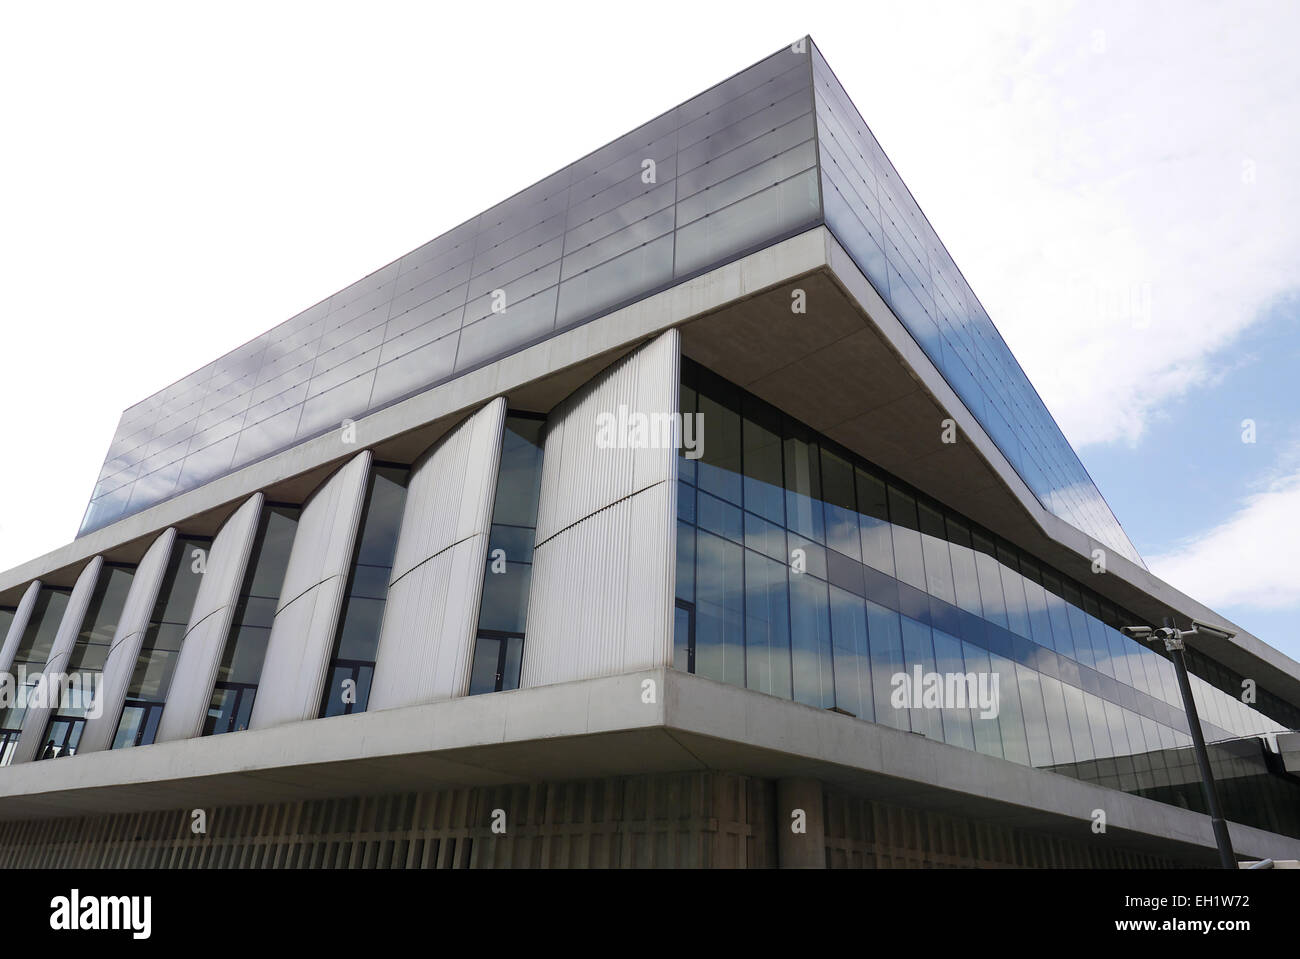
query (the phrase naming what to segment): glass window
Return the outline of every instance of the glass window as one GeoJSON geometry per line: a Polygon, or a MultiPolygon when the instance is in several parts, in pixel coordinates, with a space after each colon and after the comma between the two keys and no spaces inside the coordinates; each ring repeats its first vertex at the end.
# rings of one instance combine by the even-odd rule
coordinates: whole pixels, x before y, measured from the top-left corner
{"type": "Polygon", "coordinates": [[[180,536],[175,542],[137,658],[112,746],[118,748],[152,743],[168,693],[173,672],[187,628],[212,540],[206,537],[180,536]]]}
{"type": "Polygon", "coordinates": [[[929,593],[951,605],[956,605],[956,596],[946,531],[942,513],[924,501],[918,503],[923,556],[929,593]]]}
{"type": "Polygon", "coordinates": [[[746,549],[744,556],[745,570],[745,647],[746,681],[749,688],[788,699],[793,695],[791,656],[789,592],[787,582],[787,566],[746,549]]]}
{"type": "Polygon", "coordinates": [[[818,451],[816,445],[798,437],[787,437],[784,442],[786,489],[786,510],[789,529],[820,543],[825,541],[825,526],[822,502],[818,451]]]}
{"type": "Polygon", "coordinates": [[[263,508],[249,563],[225,645],[202,735],[210,735],[246,729],[252,708],[300,513],[300,507],[275,504],[263,508]]]}
{"type": "Polygon", "coordinates": [[[891,576],[895,574],[891,528],[889,520],[886,487],[882,480],[858,466],[855,471],[863,563],[891,576]]]}
{"type": "MultiPolygon", "coordinates": [[[[973,668],[968,674],[963,656],[961,640],[935,628],[933,635],[937,671],[943,679],[945,686],[945,704],[941,712],[944,740],[950,744],[973,750],[977,747],[973,729],[970,703],[979,704],[980,688],[980,677],[973,668]],[[961,696],[967,705],[960,708],[956,706],[957,696],[961,696]],[[950,701],[947,697],[950,688],[954,696],[950,701]]],[[[991,692],[986,670],[984,688],[985,692],[991,692]]]]}
{"type": "MultiPolygon", "coordinates": [[[[1040,674],[1022,665],[1015,664],[1015,673],[1027,737],[1030,762],[1035,767],[1049,767],[1054,765],[1053,742],[1051,738],[1040,674]]],[[[1065,746],[1068,752],[1068,733],[1065,746]]]]}
{"type": "Polygon", "coordinates": [[[790,574],[792,652],[794,697],[795,701],[824,708],[835,707],[832,643],[830,632],[830,616],[827,583],[806,572],[790,574]]]}
{"type": "MultiPolygon", "coordinates": [[[[971,545],[970,531],[967,525],[950,515],[945,517],[945,521],[956,596],[956,605],[979,617],[983,612],[980,593],[981,581],[977,574],[975,553],[971,545]]],[[[1000,625],[1006,625],[1004,620],[1000,625]]]]}
{"type": "Polygon", "coordinates": [[[70,597],[70,590],[41,586],[27,624],[18,643],[10,670],[13,675],[15,684],[21,682],[22,686],[11,691],[14,700],[0,710],[0,767],[10,763],[26,717],[28,696],[43,674],[56,635],[70,597]]]}
{"type": "Polygon", "coordinates": [[[866,720],[874,719],[873,691],[865,603],[859,596],[831,585],[829,593],[835,679],[835,701],[838,708],[866,720]]]}
{"type": "Polygon", "coordinates": [[[899,613],[867,600],[868,629],[871,659],[871,668],[877,721],[906,731],[911,728],[908,710],[897,706],[898,700],[893,695],[900,682],[910,682],[910,671],[904,661],[899,613]]]}
{"type": "MultiPolygon", "coordinates": [[[[924,674],[936,672],[930,627],[907,616],[901,616],[902,641],[906,678],[914,686],[915,671],[919,665],[924,682],[924,674]]],[[[912,731],[921,733],[932,739],[943,741],[942,721],[938,710],[924,708],[924,704],[913,701],[909,711],[912,731]]]]}
{"type": "Polygon", "coordinates": [[[409,478],[409,469],[403,466],[375,465],[371,470],[351,567],[335,636],[327,681],[323,692],[320,716],[328,716],[366,711],[383,615],[409,478]]]}
{"type": "Polygon", "coordinates": [[[892,484],[888,488],[889,513],[892,526],[894,556],[898,579],[918,589],[926,589],[926,577],[915,497],[892,484]]]}
{"type": "Polygon", "coordinates": [[[50,716],[38,758],[42,759],[75,754],[85,722],[87,712],[98,691],[103,669],[134,574],[134,568],[106,564],[101,572],[84,616],[82,626],[64,668],[69,680],[50,716]]]}
{"type": "Polygon", "coordinates": [[[861,560],[861,548],[858,515],[855,500],[855,483],[853,467],[842,458],[822,447],[821,455],[822,491],[824,506],[826,530],[826,546],[856,560],[861,560]]]}
{"type": "MultiPolygon", "coordinates": [[[[539,497],[544,449],[544,419],[534,414],[511,412],[506,417],[480,608],[478,638],[471,667],[471,694],[515,689],[519,687],[539,497]]],[[[683,562],[679,544],[678,569],[683,562]]]]}
{"type": "Polygon", "coordinates": [[[745,686],[743,554],[742,547],[700,530],[697,534],[696,570],[696,673],[707,677],[741,686],[745,686]]]}
{"type": "Polygon", "coordinates": [[[742,445],[741,420],[739,414],[709,395],[701,394],[699,398],[699,413],[702,418],[705,440],[702,445],[702,455],[696,460],[697,482],[699,489],[734,504],[742,503],[741,449],[742,445]]]}

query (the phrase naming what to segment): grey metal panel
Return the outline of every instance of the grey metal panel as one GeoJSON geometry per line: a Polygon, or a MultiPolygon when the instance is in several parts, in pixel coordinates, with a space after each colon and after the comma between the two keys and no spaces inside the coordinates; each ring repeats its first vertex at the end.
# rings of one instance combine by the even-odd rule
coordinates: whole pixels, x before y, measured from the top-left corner
{"type": "Polygon", "coordinates": [[[467,694],[497,472],[499,468],[506,404],[500,397],[471,416],[418,461],[411,475],[381,632],[368,709],[388,709],[467,694]]]}
{"type": "Polygon", "coordinates": [[[35,579],[29,584],[20,601],[2,647],[0,647],[0,673],[6,673],[10,671],[18,648],[29,621],[43,582],[35,579]]]}
{"type": "Polygon", "coordinates": [[[353,458],[312,495],[303,508],[287,566],[281,597],[272,628],[249,727],[256,729],[317,717],[365,499],[372,454],[367,450],[353,458]]]}
{"type": "Polygon", "coordinates": [[[136,569],[105,663],[97,702],[91,708],[78,748],[78,754],[104,750],[111,744],[140,651],[167,569],[177,535],[175,528],[168,528],[155,539],[136,569]]]}
{"type": "Polygon", "coordinates": [[[520,686],[537,686],[672,664],[671,611],[674,587],[677,451],[674,445],[657,442],[642,446],[597,445],[601,415],[660,414],[678,412],[680,337],[673,329],[616,364],[563,402],[552,414],[546,437],[538,524],[520,686]]]}
{"type": "Polygon", "coordinates": [[[261,492],[250,497],[225,523],[214,540],[175,667],[168,696],[156,737],[157,743],[199,736],[210,702],[213,688],[252,548],[264,500],[261,492]]]}
{"type": "MultiPolygon", "coordinates": [[[[47,678],[61,672],[66,666],[80,632],[103,565],[102,556],[96,555],[84,568],[75,583],[45,664],[43,674],[47,678]]],[[[22,731],[12,759],[13,763],[26,762],[36,758],[52,706],[47,702],[29,707],[24,716],[22,731]]]]}

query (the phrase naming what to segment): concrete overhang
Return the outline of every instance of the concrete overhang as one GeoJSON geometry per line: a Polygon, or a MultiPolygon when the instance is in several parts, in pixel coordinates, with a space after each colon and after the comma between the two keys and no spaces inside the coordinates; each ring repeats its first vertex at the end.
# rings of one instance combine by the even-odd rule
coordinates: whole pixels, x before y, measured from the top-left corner
{"type": "Polygon", "coordinates": [[[358,420],[356,445],[343,445],[338,434],[320,436],[124,519],[0,575],[0,605],[15,605],[32,578],[69,587],[89,559],[101,553],[110,561],[137,562],[157,534],[173,524],[186,534],[211,535],[246,496],[263,489],[273,499],[299,503],[337,467],[364,447],[381,459],[410,463],[464,417],[496,396],[506,396],[513,407],[545,412],[609,364],[647,340],[676,325],[683,329],[683,352],[1057,568],[1145,620],[1158,623],[1168,613],[1209,623],[1236,635],[1230,640],[1196,639],[1196,646],[1219,662],[1291,702],[1300,703],[1300,664],[1047,511],[1041,504],[828,229],[817,227],[645,298],[358,420]],[[959,443],[941,444],[939,422],[950,415],[959,425],[959,443]],[[809,309],[801,315],[791,311],[791,292],[803,288],[809,309]],[[1107,573],[1092,573],[1093,550],[1106,550],[1107,573]]]}
{"type": "MultiPolygon", "coordinates": [[[[1078,841],[1107,842],[1210,866],[1217,860],[1208,817],[830,712],[675,671],[662,669],[203,738],[28,763],[0,770],[0,820],[28,820],[168,809],[186,809],[458,787],[701,770],[723,771],[767,778],[812,777],[868,799],[965,816],[1078,841]],[[1091,831],[1095,809],[1105,809],[1108,830],[1100,837],[1091,831]],[[647,681],[654,684],[653,702],[646,702],[647,681]]],[[[1239,854],[1257,858],[1300,858],[1300,841],[1232,823],[1232,839],[1239,854]]]]}

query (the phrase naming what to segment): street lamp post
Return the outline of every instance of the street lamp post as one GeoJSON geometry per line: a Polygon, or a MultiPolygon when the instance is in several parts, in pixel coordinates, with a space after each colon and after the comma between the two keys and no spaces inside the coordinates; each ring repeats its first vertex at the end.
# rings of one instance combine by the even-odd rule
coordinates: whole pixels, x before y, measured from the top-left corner
{"type": "Polygon", "coordinates": [[[1135,639],[1161,639],[1173,662],[1193,742],[1193,748],[1200,774],[1222,867],[1234,870],[1238,868],[1228,829],[1219,804],[1216,786],[1189,681],[1184,656],[1184,636],[1203,634],[1225,639],[1230,639],[1232,634],[1217,628],[1194,622],[1189,630],[1178,630],[1169,616],[1164,618],[1164,627],[1156,629],[1149,627],[1124,627],[1121,631],[1135,639]]]}

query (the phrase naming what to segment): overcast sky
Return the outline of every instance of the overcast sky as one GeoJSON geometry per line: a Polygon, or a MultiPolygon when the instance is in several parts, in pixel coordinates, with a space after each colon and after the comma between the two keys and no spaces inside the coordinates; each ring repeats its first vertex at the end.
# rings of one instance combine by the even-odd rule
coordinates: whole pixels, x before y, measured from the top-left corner
{"type": "Polygon", "coordinates": [[[0,398],[7,413],[0,484],[0,570],[72,540],[122,410],[410,249],[800,36],[812,34],[1155,573],[1300,659],[1300,281],[1300,55],[1300,3],[670,3],[651,4],[10,3],[0,9],[0,398]]]}

